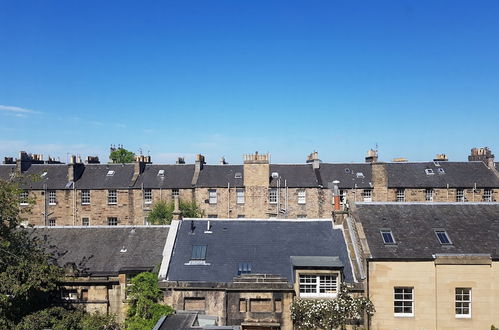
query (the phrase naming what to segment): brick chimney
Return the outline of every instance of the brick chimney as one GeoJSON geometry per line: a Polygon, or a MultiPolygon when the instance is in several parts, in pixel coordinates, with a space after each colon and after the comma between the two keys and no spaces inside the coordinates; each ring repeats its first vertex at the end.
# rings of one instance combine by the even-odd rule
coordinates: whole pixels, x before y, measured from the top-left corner
{"type": "Polygon", "coordinates": [[[490,168],[494,168],[494,161],[495,157],[492,153],[490,149],[488,147],[485,147],[481,148],[473,148],[471,149],[471,153],[468,157],[468,161],[480,161],[484,162],[486,166],[490,168]]]}
{"type": "Polygon", "coordinates": [[[205,158],[203,155],[199,154],[196,156],[195,165],[195,170],[191,183],[192,185],[196,185],[199,177],[199,175],[205,163],[205,158]]]}
{"type": "Polygon", "coordinates": [[[448,161],[448,158],[446,154],[437,154],[433,160],[433,161],[437,162],[438,160],[438,162],[443,161],[448,161]]]}
{"type": "Polygon", "coordinates": [[[139,176],[139,175],[143,173],[147,164],[151,164],[151,156],[137,155],[135,156],[134,169],[134,174],[131,181],[135,182],[135,181],[139,176]]]}
{"type": "Polygon", "coordinates": [[[98,156],[87,156],[87,158],[86,163],[89,164],[100,164],[100,161],[98,156]]]}
{"type": "Polygon", "coordinates": [[[42,164],[44,163],[43,159],[43,155],[39,154],[29,154],[24,151],[20,151],[18,160],[17,158],[16,161],[16,172],[21,173],[27,171],[32,164],[42,164]]]}
{"type": "Polygon", "coordinates": [[[221,157],[220,160],[219,164],[222,165],[227,165],[228,163],[225,158],[226,157],[221,157]]]}
{"type": "Polygon", "coordinates": [[[318,153],[319,152],[315,151],[313,152],[307,156],[306,164],[307,163],[311,163],[313,169],[319,169],[321,161],[318,157],[318,153]]]}
{"type": "Polygon", "coordinates": [[[67,181],[70,182],[74,182],[78,180],[81,176],[84,170],[84,165],[81,160],[81,158],[74,155],[71,155],[69,164],[67,164],[67,181]]]}
{"type": "Polygon", "coordinates": [[[243,166],[244,172],[244,186],[263,186],[268,187],[270,175],[269,154],[259,154],[257,151],[253,154],[248,154],[244,155],[244,162],[243,166]]]}
{"type": "Polygon", "coordinates": [[[183,157],[178,157],[176,163],[177,164],[185,164],[185,158],[183,157]]]}
{"type": "Polygon", "coordinates": [[[378,161],[378,155],[377,150],[369,149],[365,158],[365,162],[368,163],[374,163],[378,161]]]}

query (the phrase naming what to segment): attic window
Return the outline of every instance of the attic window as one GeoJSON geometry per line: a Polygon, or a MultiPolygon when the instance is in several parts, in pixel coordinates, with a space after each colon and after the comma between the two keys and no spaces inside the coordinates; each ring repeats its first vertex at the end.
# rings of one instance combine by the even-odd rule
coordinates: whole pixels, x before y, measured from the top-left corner
{"type": "Polygon", "coordinates": [[[434,165],[438,167],[441,166],[439,162],[438,161],[434,161],[434,165]]]}
{"type": "Polygon", "coordinates": [[[389,229],[382,229],[384,230],[380,230],[380,231],[384,244],[396,244],[392,231],[389,229]]]}
{"type": "Polygon", "coordinates": [[[192,248],[192,253],[191,260],[205,260],[206,258],[206,252],[207,246],[205,245],[193,245],[192,248]]]}
{"type": "Polygon", "coordinates": [[[114,176],[115,172],[114,170],[110,170],[107,172],[107,176],[114,176]]]}
{"type": "Polygon", "coordinates": [[[165,177],[164,176],[164,171],[165,173],[164,169],[160,169],[158,172],[157,176],[165,177]]]}
{"type": "Polygon", "coordinates": [[[427,175],[434,175],[434,171],[431,169],[425,169],[426,176],[427,175]]]}
{"type": "Polygon", "coordinates": [[[357,172],[356,175],[357,178],[364,178],[364,174],[361,172],[357,172]]]}
{"type": "Polygon", "coordinates": [[[238,270],[238,275],[245,274],[250,274],[251,272],[251,263],[245,262],[243,263],[239,263],[238,270]]]}
{"type": "Polygon", "coordinates": [[[440,174],[445,174],[445,170],[442,168],[438,168],[439,175],[440,174]]]}
{"type": "Polygon", "coordinates": [[[242,177],[242,173],[240,172],[236,172],[234,178],[239,179],[243,178],[242,177]]]}
{"type": "Polygon", "coordinates": [[[42,179],[44,177],[47,175],[47,171],[45,171],[40,175],[42,179]]]}
{"type": "Polygon", "coordinates": [[[452,243],[446,231],[444,230],[435,230],[435,233],[441,245],[451,245],[452,243]]]}

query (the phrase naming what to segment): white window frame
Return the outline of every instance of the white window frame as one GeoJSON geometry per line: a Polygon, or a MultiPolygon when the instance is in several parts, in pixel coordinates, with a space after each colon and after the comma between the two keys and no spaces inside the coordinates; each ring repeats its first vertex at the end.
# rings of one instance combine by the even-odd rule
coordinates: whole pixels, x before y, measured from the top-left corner
{"type": "Polygon", "coordinates": [[[29,205],[29,192],[28,190],[24,190],[20,192],[19,197],[19,204],[23,206],[29,205]]]}
{"type": "Polygon", "coordinates": [[[405,202],[405,189],[403,188],[397,188],[396,194],[396,198],[397,202],[405,202]]]}
{"type": "Polygon", "coordinates": [[[339,284],[338,282],[339,274],[337,273],[322,273],[318,274],[312,273],[299,273],[298,278],[298,283],[299,293],[300,297],[305,298],[336,298],[337,296],[339,284]],[[322,292],[320,291],[330,287],[334,288],[329,292],[322,292]],[[309,291],[311,290],[314,292],[303,292],[305,291],[309,291]],[[332,278],[332,281],[327,278],[332,278]]]}
{"type": "Polygon", "coordinates": [[[492,202],[493,190],[490,188],[485,188],[483,194],[483,201],[486,202],[492,202]]]}
{"type": "Polygon", "coordinates": [[[119,221],[117,217],[108,217],[107,220],[107,225],[110,226],[117,226],[119,221]]]}
{"type": "Polygon", "coordinates": [[[118,198],[117,197],[117,190],[113,189],[109,189],[111,190],[108,190],[108,205],[117,205],[118,198]]]}
{"type": "Polygon", "coordinates": [[[90,190],[81,190],[81,205],[90,205],[91,199],[91,195],[90,190]]]}
{"type": "Polygon", "coordinates": [[[278,203],[278,199],[277,188],[271,188],[268,190],[269,194],[269,204],[276,204],[278,203]]]}
{"type": "Polygon", "coordinates": [[[217,190],[215,189],[209,189],[208,192],[208,196],[209,204],[217,204],[217,190]]]}
{"type": "Polygon", "coordinates": [[[460,288],[455,288],[455,317],[458,318],[471,318],[472,316],[472,288],[468,288],[458,287],[460,288]],[[458,309],[462,311],[466,308],[468,308],[468,312],[467,314],[463,313],[458,313],[458,309]],[[469,299],[466,300],[463,296],[467,294],[469,298],[469,299]],[[459,307],[458,308],[458,304],[463,304],[459,307]],[[462,291],[458,293],[458,290],[462,291]],[[463,292],[466,291],[468,292],[463,292]]]}
{"type": "Polygon", "coordinates": [[[434,189],[430,188],[426,188],[428,189],[425,189],[425,201],[429,202],[433,202],[434,194],[434,189]]]}
{"type": "Polygon", "coordinates": [[[144,203],[147,204],[152,204],[153,198],[152,199],[153,195],[152,189],[144,189],[143,191],[144,203]]]}
{"type": "Polygon", "coordinates": [[[456,202],[464,202],[465,200],[465,194],[464,189],[460,188],[457,188],[456,191],[456,202]]]}
{"type": "Polygon", "coordinates": [[[245,189],[243,188],[236,188],[236,203],[239,204],[244,204],[245,202],[245,189]]]}
{"type": "Polygon", "coordinates": [[[414,317],[414,306],[415,308],[414,299],[414,287],[404,287],[400,286],[402,287],[394,287],[394,293],[393,298],[394,304],[394,316],[397,317],[414,317]],[[396,312],[395,309],[398,307],[398,308],[402,307],[402,309],[403,309],[410,306],[411,310],[411,312],[396,312]],[[402,298],[396,298],[397,293],[398,295],[402,294],[402,298]],[[410,294],[410,298],[407,298],[404,296],[408,294],[410,294]],[[402,304],[402,306],[397,306],[396,307],[397,302],[402,304]],[[402,292],[397,292],[397,290],[402,290],[402,292]],[[410,289],[410,292],[406,292],[406,290],[409,291],[410,289]]]}
{"type": "Polygon", "coordinates": [[[48,190],[48,199],[49,205],[57,205],[57,197],[56,190],[48,190]]]}
{"type": "Polygon", "coordinates": [[[298,199],[298,204],[306,204],[306,190],[304,189],[300,189],[297,191],[298,199]]]}
{"type": "Polygon", "coordinates": [[[363,192],[363,201],[366,202],[372,202],[372,189],[364,189],[363,192]]]}

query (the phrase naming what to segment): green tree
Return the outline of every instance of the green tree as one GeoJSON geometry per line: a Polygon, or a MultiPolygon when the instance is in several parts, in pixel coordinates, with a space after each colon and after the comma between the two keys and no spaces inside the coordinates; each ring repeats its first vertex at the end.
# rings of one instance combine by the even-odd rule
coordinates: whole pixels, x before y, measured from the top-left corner
{"type": "Polygon", "coordinates": [[[49,293],[56,289],[56,284],[64,272],[56,266],[52,256],[46,253],[39,241],[31,237],[26,230],[18,228],[22,220],[21,212],[18,205],[20,190],[15,183],[0,180],[0,328],[10,328],[28,314],[39,309],[46,307],[50,303],[49,293]]]}
{"type": "Polygon", "coordinates": [[[157,274],[145,272],[139,274],[132,279],[127,291],[129,307],[125,324],[126,329],[136,330],[145,329],[152,329],[157,322],[163,315],[167,315],[173,313],[173,309],[169,306],[159,304],[158,302],[162,295],[162,293],[158,286],[157,274]]]}
{"type": "MultiPolygon", "coordinates": [[[[166,225],[170,224],[173,218],[174,205],[174,201],[168,202],[161,200],[154,203],[151,211],[148,215],[147,219],[149,223],[153,224],[162,225],[166,225]]],[[[187,217],[192,218],[201,217],[205,214],[195,202],[189,202],[179,201],[179,208],[181,212],[183,217],[187,217]]]]}
{"type": "Polygon", "coordinates": [[[360,321],[366,313],[370,317],[375,311],[373,304],[368,298],[362,297],[352,297],[348,292],[347,286],[341,285],[337,298],[333,299],[295,299],[291,307],[291,315],[296,329],[302,330],[317,329],[345,329],[346,325],[360,321]]]}
{"type": "Polygon", "coordinates": [[[110,156],[109,157],[113,162],[114,163],[130,163],[134,162],[135,158],[135,154],[121,146],[117,148],[111,148],[110,156]]]}

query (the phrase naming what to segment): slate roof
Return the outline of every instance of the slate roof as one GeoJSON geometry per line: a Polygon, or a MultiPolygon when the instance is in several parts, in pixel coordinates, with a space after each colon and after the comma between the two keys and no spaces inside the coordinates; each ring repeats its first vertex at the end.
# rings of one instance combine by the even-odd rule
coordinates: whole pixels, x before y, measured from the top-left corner
{"type": "MultiPolygon", "coordinates": [[[[207,329],[230,330],[238,330],[242,328],[239,326],[201,326],[196,324],[201,322],[196,322],[199,316],[197,312],[182,311],[178,311],[174,314],[171,314],[165,317],[162,317],[157,323],[153,330],[195,330],[193,329],[202,330],[207,329]]],[[[202,315],[201,317],[207,317],[202,315]]],[[[214,317],[216,319],[218,318],[214,317]]]]}
{"type": "Polygon", "coordinates": [[[356,187],[362,189],[366,189],[371,188],[372,176],[372,169],[370,163],[349,163],[341,164],[321,163],[320,166],[319,171],[323,187],[328,188],[328,183],[332,182],[335,180],[341,181],[338,185],[340,189],[352,189],[356,187]]]}
{"type": "Polygon", "coordinates": [[[21,184],[21,188],[26,189],[44,189],[45,184],[47,189],[73,189],[73,186],[68,184],[67,176],[68,172],[68,165],[64,164],[32,164],[27,171],[23,172],[23,178],[21,184]],[[46,174],[42,176],[45,172],[46,174]]]}
{"type": "Polygon", "coordinates": [[[133,184],[132,180],[134,172],[134,164],[86,164],[80,179],[76,183],[76,189],[127,189],[133,184]],[[115,173],[112,177],[107,175],[107,172],[114,169],[115,173]]]}
{"type": "MultiPolygon", "coordinates": [[[[311,164],[270,164],[270,176],[274,172],[278,173],[281,180],[280,186],[283,187],[286,185],[291,188],[309,188],[318,187],[319,185],[315,172],[311,164]]],[[[277,187],[278,178],[272,178],[272,175],[270,178],[270,187],[277,187]]]]}
{"type": "Polygon", "coordinates": [[[59,255],[57,259],[58,264],[63,267],[69,263],[73,263],[85,274],[92,276],[113,276],[121,273],[151,270],[159,265],[162,260],[162,254],[170,226],[139,226],[135,227],[123,226],[110,227],[100,226],[98,227],[35,227],[31,229],[33,235],[41,240],[49,249],[59,255]]]}
{"type": "Polygon", "coordinates": [[[204,233],[207,227],[208,220],[185,220],[180,223],[166,280],[173,281],[214,282],[229,283],[238,275],[239,263],[251,263],[252,274],[266,274],[279,275],[288,279],[291,284],[293,279],[291,256],[338,256],[344,266],[345,281],[353,282],[351,266],[341,229],[333,229],[331,221],[309,220],[305,221],[275,220],[214,220],[210,221],[212,233],[204,233]],[[193,245],[206,245],[206,265],[195,265],[189,264],[192,254],[193,245]],[[195,227],[194,234],[190,233],[192,221],[195,227]]]}
{"type": "Polygon", "coordinates": [[[145,167],[144,172],[139,176],[134,185],[135,188],[139,188],[143,187],[149,189],[161,189],[159,188],[170,189],[174,188],[183,189],[190,188],[192,187],[191,183],[194,172],[194,165],[190,164],[164,165],[157,165],[147,164],[145,167]],[[164,170],[164,176],[159,176],[158,173],[160,170],[164,170]]]}
{"type": "Polygon", "coordinates": [[[244,175],[243,170],[243,165],[204,165],[200,172],[196,187],[212,188],[221,187],[227,187],[229,183],[231,187],[243,187],[243,177],[235,179],[235,173],[241,173],[241,175],[244,175]]]}
{"type": "Polygon", "coordinates": [[[388,187],[393,188],[401,187],[408,188],[426,188],[430,187],[437,188],[446,188],[448,183],[450,188],[471,188],[475,185],[480,188],[499,187],[499,179],[482,161],[464,162],[445,162],[398,163],[385,163],[388,179],[388,187]],[[425,169],[431,169],[434,174],[430,175],[426,174],[425,169]]]}
{"type": "Polygon", "coordinates": [[[0,166],[0,179],[7,180],[9,180],[11,177],[11,173],[15,172],[16,165],[9,164],[5,165],[3,164],[1,165],[0,166]]]}
{"type": "Polygon", "coordinates": [[[356,203],[354,208],[353,215],[362,224],[373,259],[432,259],[432,254],[491,254],[493,258],[499,258],[499,203],[356,203]],[[435,229],[445,229],[453,245],[441,245],[436,237],[435,229]],[[384,245],[379,229],[390,229],[396,242],[394,245],[384,245]]]}

